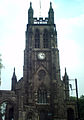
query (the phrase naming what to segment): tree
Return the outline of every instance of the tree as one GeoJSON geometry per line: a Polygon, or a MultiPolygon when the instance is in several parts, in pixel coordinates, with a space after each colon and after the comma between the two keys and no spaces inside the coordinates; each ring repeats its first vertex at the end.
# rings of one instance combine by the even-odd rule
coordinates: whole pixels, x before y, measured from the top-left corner
{"type": "Polygon", "coordinates": [[[84,120],[84,95],[82,95],[79,99],[79,106],[80,116],[80,120],[84,120]]]}
{"type": "Polygon", "coordinates": [[[7,103],[5,102],[1,104],[0,105],[0,120],[4,120],[5,119],[6,109],[7,103]]]}
{"type": "MultiPolygon", "coordinates": [[[[84,95],[83,95],[78,99],[79,107],[80,120],[84,120],[84,95]]],[[[76,102],[77,100],[77,98],[75,97],[70,97],[70,100],[72,100],[76,102]]]]}
{"type": "Polygon", "coordinates": [[[2,62],[1,55],[0,53],[0,84],[1,86],[1,69],[3,68],[3,64],[1,62],[2,62]]]}

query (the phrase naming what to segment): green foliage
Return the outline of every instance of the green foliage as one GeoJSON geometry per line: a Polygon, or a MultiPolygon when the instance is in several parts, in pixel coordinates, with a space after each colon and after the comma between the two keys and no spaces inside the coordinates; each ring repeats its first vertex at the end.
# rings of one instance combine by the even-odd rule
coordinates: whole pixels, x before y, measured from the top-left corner
{"type": "Polygon", "coordinates": [[[4,120],[6,111],[6,107],[7,103],[5,102],[1,104],[0,107],[0,120],[4,120]]]}
{"type": "Polygon", "coordinates": [[[1,55],[0,53],[0,68],[1,70],[3,68],[3,64],[1,62],[2,62],[1,55]]]}
{"type": "Polygon", "coordinates": [[[82,95],[79,99],[79,106],[80,116],[81,120],[84,120],[84,95],[82,95]]]}
{"type": "Polygon", "coordinates": [[[1,109],[1,104],[0,106],[0,120],[2,120],[2,116],[1,109]]]}
{"type": "Polygon", "coordinates": [[[71,95],[70,100],[75,101],[78,99],[76,97],[72,97],[71,95]]]}
{"type": "Polygon", "coordinates": [[[0,55],[0,86],[1,84],[1,69],[4,67],[2,63],[1,54],[0,55]]]}
{"type": "Polygon", "coordinates": [[[83,94],[80,98],[80,99],[84,99],[84,95],[83,94]]]}
{"type": "MultiPolygon", "coordinates": [[[[77,100],[79,100],[79,108],[80,116],[80,120],[84,120],[84,95],[83,95],[77,100]]],[[[75,101],[78,99],[76,97],[70,97],[70,100],[75,101]]]]}

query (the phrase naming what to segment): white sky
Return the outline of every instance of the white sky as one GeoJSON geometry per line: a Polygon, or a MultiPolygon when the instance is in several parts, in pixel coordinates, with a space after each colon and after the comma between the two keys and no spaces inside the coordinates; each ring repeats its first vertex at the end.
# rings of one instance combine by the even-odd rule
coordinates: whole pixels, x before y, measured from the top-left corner
{"type": "MultiPolygon", "coordinates": [[[[61,76],[65,75],[64,74],[64,70],[65,66],[67,68],[67,72],[69,76],[70,79],[74,79],[77,78],[78,80],[79,96],[83,94],[84,94],[84,84],[83,80],[84,76],[84,46],[83,48],[84,42],[84,32],[83,34],[84,28],[84,1],[82,0],[69,0],[71,1],[63,0],[51,0],[52,1],[52,5],[54,9],[55,22],[57,27],[58,37],[58,46],[60,54],[60,58],[61,76]]],[[[25,41],[25,35],[26,27],[28,16],[28,9],[30,4],[30,0],[0,0],[0,52],[2,55],[2,59],[3,59],[2,63],[6,67],[2,69],[2,82],[1,89],[10,89],[11,87],[11,78],[13,73],[13,69],[15,66],[16,70],[16,73],[18,80],[23,76],[23,61],[24,57],[25,41]]],[[[41,0],[41,16],[43,17],[47,17],[50,3],[50,0],[46,0],[41,0]]],[[[35,17],[39,17],[40,13],[39,0],[31,0],[33,9],[34,9],[34,15],[35,17]]]]}

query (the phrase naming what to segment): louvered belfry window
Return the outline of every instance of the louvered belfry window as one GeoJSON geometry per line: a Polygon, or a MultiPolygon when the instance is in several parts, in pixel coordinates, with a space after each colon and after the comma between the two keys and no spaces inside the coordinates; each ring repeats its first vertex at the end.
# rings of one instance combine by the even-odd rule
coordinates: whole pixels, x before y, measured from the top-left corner
{"type": "Polygon", "coordinates": [[[47,42],[49,42],[48,38],[49,40],[48,36],[48,32],[45,28],[43,36],[43,44],[44,48],[48,48],[49,47],[49,43],[47,42]]]}
{"type": "Polygon", "coordinates": [[[40,48],[40,33],[38,29],[36,29],[35,32],[35,48],[40,48]]]}

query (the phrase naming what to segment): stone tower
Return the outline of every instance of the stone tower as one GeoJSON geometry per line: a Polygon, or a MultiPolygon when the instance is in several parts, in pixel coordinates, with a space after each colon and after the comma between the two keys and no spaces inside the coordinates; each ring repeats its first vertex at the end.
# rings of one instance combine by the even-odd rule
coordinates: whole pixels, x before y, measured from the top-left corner
{"type": "Polygon", "coordinates": [[[54,23],[54,12],[52,7],[52,3],[50,3],[50,6],[48,14],[48,18],[42,19],[44,18],[40,18],[38,19],[33,17],[33,13],[32,3],[30,3],[30,7],[28,11],[28,21],[26,33],[26,45],[24,53],[24,73],[23,77],[24,81],[24,97],[25,105],[27,105],[27,108],[28,112],[28,115],[31,111],[31,115],[28,116],[29,117],[31,116],[31,119],[36,119],[37,115],[40,120],[44,120],[49,119],[49,120],[56,119],[64,119],[66,118],[66,114],[65,109],[66,107],[64,103],[64,93],[63,88],[64,90],[63,84],[60,77],[60,71],[59,56],[59,52],[57,44],[57,35],[56,26],[54,23]],[[28,109],[29,106],[29,109],[31,109],[32,110],[28,110],[28,109]]]}
{"type": "MultiPolygon", "coordinates": [[[[52,3],[50,3],[50,9],[49,7],[48,17],[44,19],[42,17],[38,18],[40,19],[34,18],[34,12],[32,7],[32,3],[30,3],[30,7],[28,11],[28,22],[25,37],[26,35],[26,43],[24,53],[24,54],[23,77],[17,82],[17,78],[15,72],[15,67],[12,79],[12,84],[11,91],[0,91],[0,104],[1,104],[5,101],[6,106],[5,110],[6,108],[5,120],[75,120],[77,114],[76,113],[76,104],[72,101],[70,101],[69,96],[69,81],[67,73],[65,68],[65,74],[62,81],[61,81],[59,57],[59,52],[57,42],[57,33],[56,26],[54,22],[54,11],[52,7],[52,3]]],[[[1,115],[0,113],[0,119],[1,117],[2,113],[1,115]]]]}

